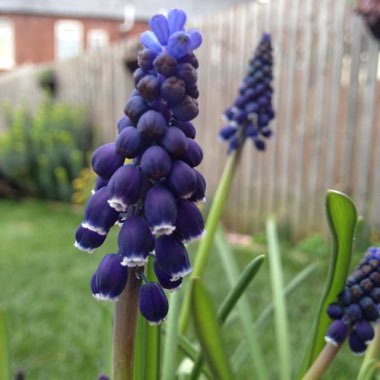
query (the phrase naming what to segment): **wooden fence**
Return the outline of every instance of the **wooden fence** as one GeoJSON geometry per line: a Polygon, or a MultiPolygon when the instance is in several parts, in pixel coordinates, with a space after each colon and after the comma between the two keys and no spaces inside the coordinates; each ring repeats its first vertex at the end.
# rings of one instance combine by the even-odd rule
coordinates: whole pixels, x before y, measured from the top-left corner
{"type": "MultiPolygon", "coordinates": [[[[201,114],[197,119],[198,139],[206,155],[201,168],[207,179],[209,200],[214,193],[226,160],[226,147],[217,141],[217,132],[223,125],[220,115],[235,97],[251,56],[263,31],[272,33],[275,58],[274,105],[278,115],[272,125],[275,132],[264,153],[257,152],[250,143],[246,145],[225,213],[225,222],[232,228],[241,232],[254,233],[262,229],[266,216],[274,213],[296,236],[325,229],[323,200],[327,188],[332,188],[346,192],[355,200],[360,212],[373,227],[380,228],[380,89],[379,45],[369,35],[362,21],[349,6],[347,0],[271,0],[244,4],[193,23],[202,33],[204,42],[198,53],[200,63],[199,76],[201,114]]],[[[85,106],[97,126],[99,142],[112,140],[116,134],[115,124],[133,87],[131,75],[125,68],[125,63],[136,55],[136,43],[128,45],[122,44],[107,49],[53,65],[59,84],[59,100],[85,106]]],[[[0,77],[0,101],[7,98],[16,104],[26,98],[33,106],[42,96],[36,84],[36,74],[42,67],[31,67],[0,77]]]]}

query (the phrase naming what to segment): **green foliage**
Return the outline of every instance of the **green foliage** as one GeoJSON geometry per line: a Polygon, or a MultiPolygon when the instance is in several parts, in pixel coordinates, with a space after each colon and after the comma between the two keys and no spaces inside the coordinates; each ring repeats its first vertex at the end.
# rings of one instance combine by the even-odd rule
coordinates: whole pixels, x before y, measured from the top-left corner
{"type": "Polygon", "coordinates": [[[357,219],[356,209],[352,200],[344,194],[333,190],[328,190],[326,198],[326,213],[329,224],[333,244],[329,271],[326,286],[319,310],[316,317],[315,327],[312,331],[308,345],[298,374],[298,378],[302,378],[306,371],[319,355],[325,343],[324,336],[331,321],[326,312],[328,305],[336,300],[338,294],[343,290],[346,280],[348,274],[352,251],[353,240],[357,219]]]}
{"type": "Polygon", "coordinates": [[[7,329],[5,317],[5,314],[1,308],[0,311],[0,379],[6,380],[11,379],[10,362],[10,353],[9,346],[7,329]]]}
{"type": "Polygon", "coordinates": [[[72,182],[79,174],[80,170],[84,167],[90,139],[87,123],[83,110],[45,100],[39,106],[34,114],[23,107],[19,108],[12,108],[9,104],[4,106],[8,130],[0,138],[0,174],[18,188],[31,195],[44,198],[59,200],[70,200],[72,193],[72,182]]]}
{"type": "Polygon", "coordinates": [[[286,380],[291,379],[291,373],[290,360],[291,356],[290,349],[289,333],[286,300],[283,290],[284,286],[283,279],[283,272],[280,255],[280,250],[275,221],[274,218],[268,218],[267,225],[268,247],[272,289],[274,305],[275,323],[276,339],[279,362],[279,367],[280,373],[279,378],[286,380]]]}
{"type": "Polygon", "coordinates": [[[226,380],[232,379],[232,375],[228,359],[225,351],[225,347],[222,340],[221,328],[214,305],[210,296],[199,278],[192,278],[193,283],[191,295],[191,303],[195,328],[206,360],[215,379],[226,380]]]}

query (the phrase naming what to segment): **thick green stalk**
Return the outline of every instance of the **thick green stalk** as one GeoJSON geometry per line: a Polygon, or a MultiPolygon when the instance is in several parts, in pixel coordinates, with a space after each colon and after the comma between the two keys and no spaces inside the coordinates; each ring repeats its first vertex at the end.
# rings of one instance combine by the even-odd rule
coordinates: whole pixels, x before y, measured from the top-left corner
{"type": "Polygon", "coordinates": [[[133,267],[129,272],[128,280],[126,288],[120,296],[115,306],[115,312],[113,336],[113,380],[133,380],[133,367],[136,329],[139,301],[139,293],[141,284],[141,280],[136,277],[136,271],[133,267]]]}
{"type": "MultiPolygon", "coordinates": [[[[202,277],[212,245],[214,240],[214,236],[222,214],[226,200],[230,190],[234,174],[240,157],[241,149],[232,152],[229,156],[215,195],[213,202],[210,209],[205,228],[206,232],[205,236],[201,239],[195,258],[193,269],[192,277],[202,277]]],[[[183,334],[185,333],[189,322],[191,297],[191,285],[186,289],[185,293],[179,320],[179,331],[183,334]]]]}

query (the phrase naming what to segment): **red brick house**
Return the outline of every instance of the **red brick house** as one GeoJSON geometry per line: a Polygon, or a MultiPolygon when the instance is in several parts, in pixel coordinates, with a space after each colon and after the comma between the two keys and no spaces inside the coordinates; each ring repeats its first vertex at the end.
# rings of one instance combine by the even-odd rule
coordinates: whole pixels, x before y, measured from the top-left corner
{"type": "Polygon", "coordinates": [[[83,1],[67,0],[63,1],[51,0],[0,0],[0,71],[10,70],[19,65],[30,63],[38,63],[69,58],[89,49],[97,49],[112,43],[140,33],[148,27],[145,20],[135,20],[135,7],[122,0],[91,0],[83,1]]]}
{"type": "Polygon", "coordinates": [[[163,12],[179,6],[187,12],[188,18],[193,19],[221,9],[236,3],[253,0],[215,0],[211,1],[199,0],[184,1],[172,0],[0,0],[0,72],[10,70],[19,65],[30,63],[38,63],[69,58],[89,49],[96,49],[122,39],[137,35],[147,28],[147,21],[154,13],[163,12]]]}

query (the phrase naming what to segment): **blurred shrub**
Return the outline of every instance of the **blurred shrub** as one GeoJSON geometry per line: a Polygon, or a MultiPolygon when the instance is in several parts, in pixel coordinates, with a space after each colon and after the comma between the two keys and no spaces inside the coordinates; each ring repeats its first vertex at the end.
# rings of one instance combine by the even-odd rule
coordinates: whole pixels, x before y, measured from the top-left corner
{"type": "Polygon", "coordinates": [[[27,194],[43,198],[59,200],[70,200],[73,191],[72,186],[72,180],[79,175],[80,171],[86,164],[87,153],[90,148],[90,129],[83,110],[66,105],[55,103],[49,100],[44,100],[33,114],[24,107],[13,108],[8,104],[4,105],[5,116],[7,128],[6,132],[0,136],[0,174],[17,188],[21,189],[27,194]]]}
{"type": "Polygon", "coordinates": [[[70,200],[75,204],[85,204],[90,196],[96,180],[96,176],[94,172],[93,172],[91,168],[83,168],[80,172],[78,177],[74,179],[73,184],[73,194],[70,200]]]}

